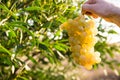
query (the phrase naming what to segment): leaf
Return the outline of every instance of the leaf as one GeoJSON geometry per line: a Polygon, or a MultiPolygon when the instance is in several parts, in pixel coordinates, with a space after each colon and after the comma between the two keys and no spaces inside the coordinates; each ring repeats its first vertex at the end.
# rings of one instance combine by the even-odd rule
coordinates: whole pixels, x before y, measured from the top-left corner
{"type": "Polygon", "coordinates": [[[46,22],[44,25],[43,23],[43,28],[50,28],[52,24],[52,20],[51,22],[46,22]]]}
{"type": "Polygon", "coordinates": [[[0,44],[0,52],[3,52],[8,53],[11,57],[12,53],[3,46],[0,44]]]}
{"type": "Polygon", "coordinates": [[[113,30],[109,30],[108,33],[111,34],[118,34],[115,30],[111,29],[113,30]]]}
{"type": "Polygon", "coordinates": [[[18,27],[22,29],[22,30],[26,32],[31,36],[32,36],[33,40],[33,47],[36,43],[36,40],[33,32],[26,28],[25,26],[27,26],[27,24],[23,22],[18,21],[14,22],[8,23],[8,25],[14,27],[18,27]]]}
{"type": "Polygon", "coordinates": [[[28,78],[21,76],[20,77],[19,75],[18,80],[30,80],[28,78]]]}
{"type": "Polygon", "coordinates": [[[0,54],[1,55],[0,58],[0,65],[5,66],[11,66],[12,64],[12,63],[9,56],[4,54],[0,54]]]}
{"type": "Polygon", "coordinates": [[[55,34],[55,36],[60,36],[61,31],[59,29],[55,34]]]}
{"type": "Polygon", "coordinates": [[[31,6],[33,7],[28,7],[23,10],[29,11],[40,10],[41,8],[42,7],[34,6],[35,7],[31,6]]]}
{"type": "Polygon", "coordinates": [[[44,50],[46,52],[42,55],[45,55],[52,64],[58,62],[58,61],[54,53],[48,46],[48,45],[43,42],[40,42],[39,45],[39,49],[44,50]],[[46,53],[47,53],[47,54],[46,55],[46,53]]]}
{"type": "Polygon", "coordinates": [[[12,25],[22,25],[26,26],[28,24],[20,21],[15,21],[10,23],[12,25]]]}
{"type": "Polygon", "coordinates": [[[33,63],[37,64],[37,61],[32,57],[34,56],[27,56],[33,63]]]}
{"type": "Polygon", "coordinates": [[[67,43],[68,41],[68,39],[63,39],[57,42],[61,43],[67,43]]]}
{"type": "Polygon", "coordinates": [[[97,37],[101,38],[99,39],[103,39],[107,40],[107,37],[104,36],[100,34],[97,34],[97,37]]]}
{"type": "Polygon", "coordinates": [[[39,49],[46,50],[48,50],[48,48],[46,44],[42,42],[40,42],[39,45],[39,49]]]}
{"type": "Polygon", "coordinates": [[[59,22],[60,21],[61,23],[65,23],[63,22],[67,21],[66,17],[64,17],[60,15],[59,14],[59,18],[57,18],[59,22]]]}
{"type": "Polygon", "coordinates": [[[61,51],[65,52],[66,50],[60,46],[59,45],[55,45],[54,48],[60,51],[61,51]]]}
{"type": "Polygon", "coordinates": [[[60,51],[66,52],[66,49],[70,48],[69,47],[65,45],[60,43],[56,43],[54,46],[54,48],[60,51]]]}
{"type": "Polygon", "coordinates": [[[7,12],[11,14],[13,14],[5,5],[1,3],[0,5],[0,9],[1,8],[7,12]]]}
{"type": "Polygon", "coordinates": [[[53,59],[55,59],[53,55],[49,55],[50,53],[51,52],[47,52],[42,54],[46,57],[48,57],[46,58],[50,61],[49,62],[53,64],[54,62],[55,64],[55,60],[53,59]]]}
{"type": "Polygon", "coordinates": [[[10,30],[9,35],[11,37],[16,37],[16,36],[15,32],[11,29],[8,30],[10,30]]]}
{"type": "Polygon", "coordinates": [[[106,50],[110,56],[111,57],[113,58],[114,56],[114,54],[113,54],[111,49],[106,48],[106,50]]]}

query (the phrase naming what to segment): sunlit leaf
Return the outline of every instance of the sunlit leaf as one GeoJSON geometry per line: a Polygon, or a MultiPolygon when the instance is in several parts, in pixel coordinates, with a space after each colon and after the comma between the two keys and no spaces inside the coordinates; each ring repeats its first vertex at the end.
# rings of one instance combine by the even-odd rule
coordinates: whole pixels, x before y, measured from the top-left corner
{"type": "Polygon", "coordinates": [[[37,61],[31,56],[27,56],[33,63],[37,64],[37,61]]]}
{"type": "Polygon", "coordinates": [[[109,30],[108,33],[111,34],[119,34],[114,30],[109,30]]]}
{"type": "Polygon", "coordinates": [[[0,44],[0,52],[3,52],[9,54],[11,57],[12,53],[3,46],[0,44]]]}
{"type": "Polygon", "coordinates": [[[29,11],[40,10],[41,8],[37,6],[33,6],[35,7],[29,7],[24,9],[24,10],[29,11]]]}

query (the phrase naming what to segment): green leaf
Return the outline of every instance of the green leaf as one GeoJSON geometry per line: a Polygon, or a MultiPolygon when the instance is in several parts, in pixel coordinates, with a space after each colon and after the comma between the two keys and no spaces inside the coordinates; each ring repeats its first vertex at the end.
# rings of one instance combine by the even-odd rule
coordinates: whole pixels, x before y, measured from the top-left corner
{"type": "Polygon", "coordinates": [[[60,51],[66,52],[66,49],[70,48],[64,44],[58,43],[57,42],[54,46],[54,48],[60,51]]]}
{"type": "Polygon", "coordinates": [[[55,45],[54,48],[60,51],[61,51],[65,52],[66,50],[62,47],[58,45],[55,45]]]}
{"type": "Polygon", "coordinates": [[[37,64],[37,61],[32,57],[34,56],[27,56],[33,63],[37,64]]]}
{"type": "Polygon", "coordinates": [[[31,36],[32,36],[33,40],[33,46],[36,45],[36,40],[33,32],[26,28],[25,26],[27,26],[27,24],[23,22],[17,21],[18,22],[14,22],[8,23],[8,25],[14,27],[18,27],[22,29],[22,30],[26,32],[31,36]]]}
{"type": "Polygon", "coordinates": [[[55,36],[59,36],[61,32],[61,31],[58,30],[55,35],[55,36]]]}
{"type": "Polygon", "coordinates": [[[16,36],[15,32],[11,29],[10,28],[9,36],[12,37],[16,37],[16,36]]]}
{"type": "Polygon", "coordinates": [[[0,3],[0,8],[1,8],[7,12],[7,13],[12,14],[13,14],[12,11],[9,10],[4,4],[0,3]]]}
{"type": "Polygon", "coordinates": [[[40,42],[39,45],[39,49],[43,50],[45,53],[42,55],[45,55],[48,59],[50,62],[51,63],[53,64],[54,63],[58,62],[56,57],[54,53],[48,46],[48,45],[43,42],[40,42]]]}
{"type": "Polygon", "coordinates": [[[39,49],[46,50],[48,50],[48,48],[46,44],[42,42],[40,42],[39,45],[39,49]]]}
{"type": "Polygon", "coordinates": [[[3,52],[8,53],[11,57],[12,53],[3,46],[0,44],[0,52],[3,52]]]}
{"type": "Polygon", "coordinates": [[[29,11],[40,10],[41,8],[42,7],[34,6],[35,7],[31,6],[33,7],[28,7],[23,10],[29,11]]]}
{"type": "Polygon", "coordinates": [[[26,23],[19,21],[15,21],[10,23],[12,25],[20,25],[27,26],[27,23],[26,23]]]}
{"type": "Polygon", "coordinates": [[[67,21],[66,17],[64,17],[60,15],[59,14],[59,18],[57,18],[59,22],[60,21],[61,23],[65,23],[63,22],[67,21]]]}
{"type": "Polygon", "coordinates": [[[113,30],[109,30],[108,33],[111,34],[118,34],[115,30],[111,29],[113,30]]]}
{"type": "Polygon", "coordinates": [[[110,56],[111,57],[113,58],[114,57],[114,53],[112,53],[112,50],[107,48],[106,49],[106,50],[110,56]]]}
{"type": "Polygon", "coordinates": [[[0,54],[1,55],[0,58],[0,65],[5,66],[11,66],[12,64],[10,57],[10,56],[4,54],[0,54]]]}
{"type": "Polygon", "coordinates": [[[21,76],[20,77],[19,75],[18,80],[30,80],[28,78],[21,76]]]}

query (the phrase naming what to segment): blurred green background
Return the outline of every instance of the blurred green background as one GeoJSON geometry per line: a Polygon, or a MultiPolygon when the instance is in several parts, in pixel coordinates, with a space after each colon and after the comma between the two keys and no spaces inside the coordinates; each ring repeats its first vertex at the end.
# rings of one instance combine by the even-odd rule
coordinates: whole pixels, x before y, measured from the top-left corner
{"type": "MultiPolygon", "coordinates": [[[[69,19],[72,19],[76,17],[80,14],[81,10],[81,5],[86,1],[84,0],[0,0],[0,80],[79,80],[77,74],[80,75],[77,73],[71,71],[76,69],[76,68],[80,69],[81,67],[73,61],[68,40],[68,36],[66,31],[61,32],[59,28],[60,25],[69,19]]],[[[115,55],[115,53],[120,53],[119,47],[119,43],[115,44],[108,44],[107,41],[107,37],[99,33],[116,34],[118,33],[115,30],[111,29],[106,31],[103,27],[102,22],[101,24],[102,19],[100,19],[97,26],[99,32],[97,35],[98,39],[99,39],[95,46],[95,50],[100,52],[102,61],[100,64],[96,64],[92,70],[97,69],[102,66],[103,67],[106,65],[113,70],[115,69],[119,72],[119,68],[120,64],[119,60],[114,59],[115,55]]]]}

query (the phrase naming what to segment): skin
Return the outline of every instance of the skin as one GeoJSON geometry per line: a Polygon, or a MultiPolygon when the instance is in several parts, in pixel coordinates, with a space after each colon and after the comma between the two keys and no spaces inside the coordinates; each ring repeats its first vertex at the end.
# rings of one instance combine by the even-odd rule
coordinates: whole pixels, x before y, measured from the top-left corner
{"type": "Polygon", "coordinates": [[[120,28],[120,7],[113,4],[107,1],[110,1],[108,0],[89,0],[83,4],[82,9],[82,13],[88,15],[89,15],[95,18],[100,17],[106,20],[107,21],[117,24],[120,28]]]}

